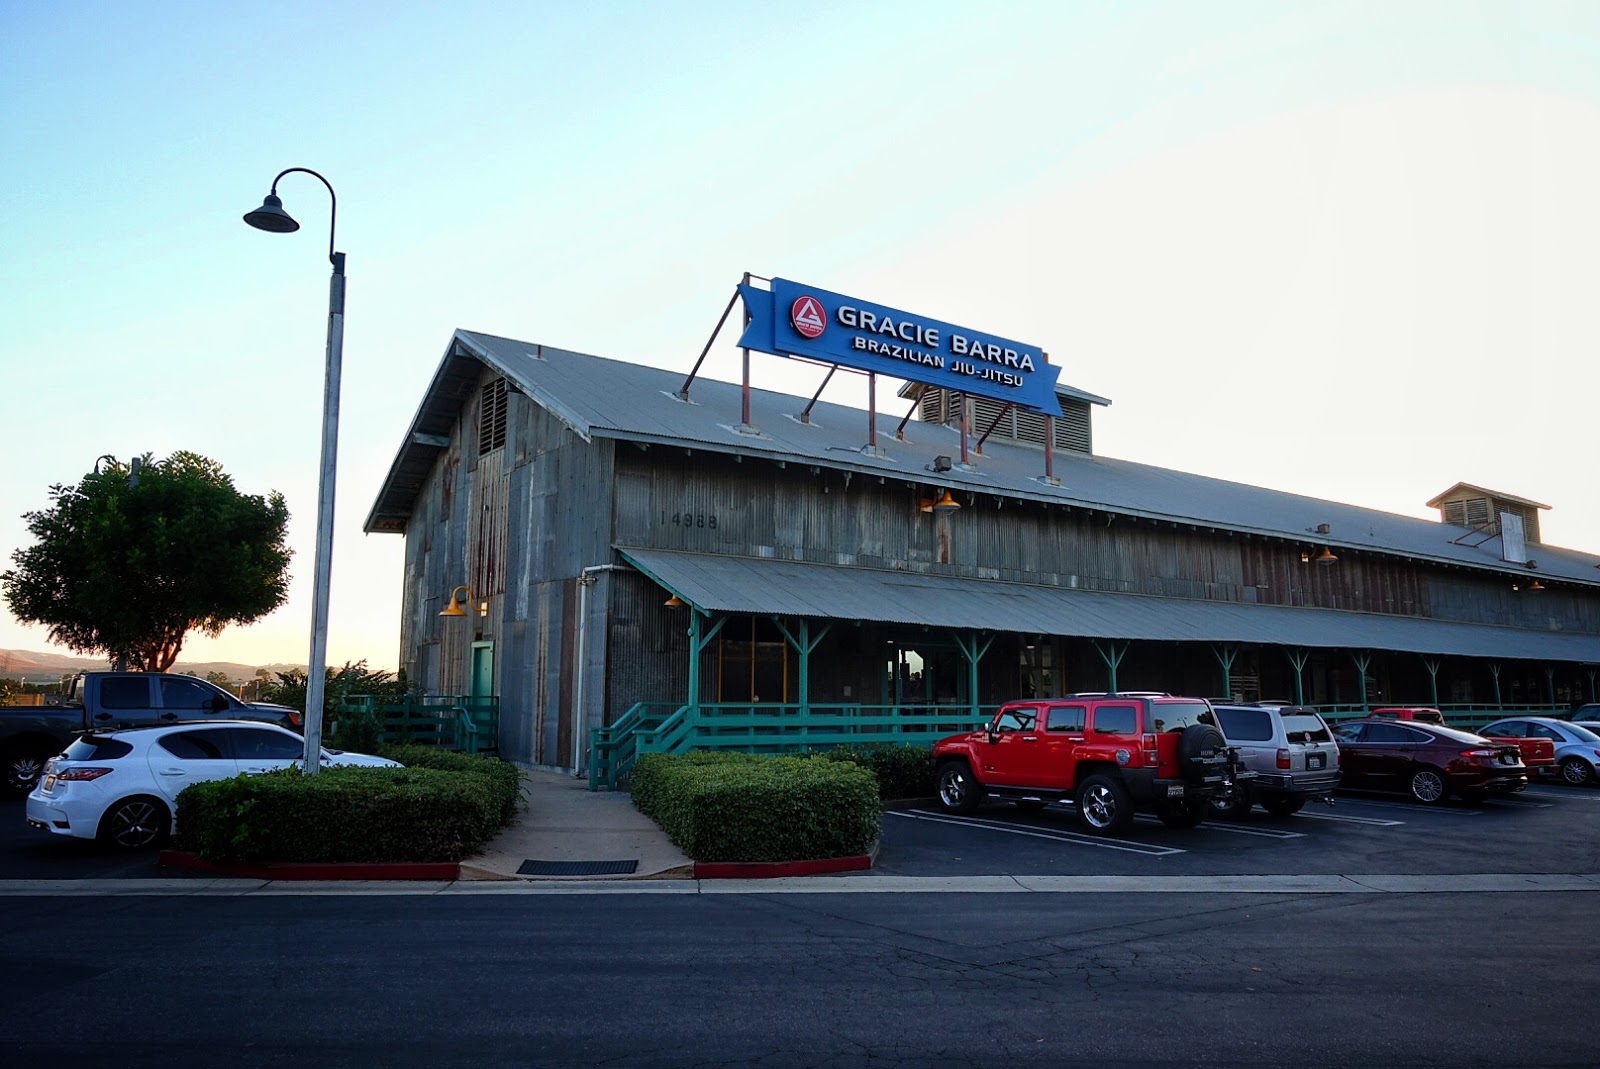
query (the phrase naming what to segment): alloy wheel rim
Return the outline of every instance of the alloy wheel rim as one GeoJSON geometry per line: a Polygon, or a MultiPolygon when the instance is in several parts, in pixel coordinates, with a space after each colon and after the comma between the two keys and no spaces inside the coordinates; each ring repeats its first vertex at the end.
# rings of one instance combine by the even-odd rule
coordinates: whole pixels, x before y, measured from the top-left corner
{"type": "Polygon", "coordinates": [[[1443,796],[1443,784],[1439,777],[1433,773],[1423,772],[1415,775],[1413,779],[1413,792],[1423,801],[1436,801],[1443,796]]]}
{"type": "Polygon", "coordinates": [[[1568,761],[1562,765],[1562,773],[1567,782],[1571,784],[1580,785],[1587,781],[1588,775],[1586,768],[1580,763],[1576,761],[1568,761]]]}
{"type": "Polygon", "coordinates": [[[119,808],[113,819],[114,827],[113,838],[120,845],[131,847],[143,846],[154,840],[157,833],[154,807],[148,803],[132,803],[119,808]]]}
{"type": "Polygon", "coordinates": [[[952,771],[946,773],[941,788],[941,796],[947,805],[955,806],[960,804],[965,793],[964,786],[964,777],[958,772],[952,771]]]}
{"type": "Polygon", "coordinates": [[[1085,801],[1084,814],[1091,824],[1097,827],[1104,827],[1110,823],[1113,807],[1110,801],[1110,792],[1106,788],[1097,786],[1093,788],[1087,793],[1085,801]]]}

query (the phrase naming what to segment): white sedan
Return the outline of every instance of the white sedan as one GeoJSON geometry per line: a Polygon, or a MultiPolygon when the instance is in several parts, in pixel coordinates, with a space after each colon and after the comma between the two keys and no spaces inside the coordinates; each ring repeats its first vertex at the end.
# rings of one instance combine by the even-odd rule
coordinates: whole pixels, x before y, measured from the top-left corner
{"type": "MultiPolygon", "coordinates": [[[[174,830],[177,796],[189,784],[304,765],[304,739],[298,734],[274,725],[249,720],[141,727],[87,735],[72,742],[64,753],[48,761],[39,783],[27,798],[26,815],[29,825],[63,836],[98,839],[124,849],[143,849],[163,842],[174,830]]],[[[397,762],[369,755],[325,749],[321,751],[321,766],[400,767],[397,762]]]]}

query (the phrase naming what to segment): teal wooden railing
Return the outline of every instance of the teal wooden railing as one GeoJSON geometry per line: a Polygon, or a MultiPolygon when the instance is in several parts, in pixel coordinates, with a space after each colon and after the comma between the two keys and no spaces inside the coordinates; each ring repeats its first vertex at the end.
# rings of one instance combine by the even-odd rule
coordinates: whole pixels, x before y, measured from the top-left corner
{"type": "Polygon", "coordinates": [[[371,695],[350,695],[333,709],[329,734],[337,730],[339,717],[366,716],[376,719],[380,742],[423,744],[475,754],[497,752],[499,720],[498,698],[466,695],[432,695],[397,698],[371,695]]]}
{"type": "Polygon", "coordinates": [[[589,789],[616,789],[641,753],[681,753],[690,750],[730,750],[754,753],[797,753],[843,745],[891,744],[927,745],[947,735],[974,729],[991,719],[997,706],[979,707],[975,716],[972,706],[915,706],[843,704],[721,703],[673,706],[666,703],[639,703],[610,727],[591,730],[589,789]]]}
{"type": "Polygon", "coordinates": [[[1315,710],[1331,723],[1369,716],[1372,709],[1390,707],[1431,707],[1439,710],[1448,726],[1472,730],[1498,719],[1515,716],[1565,716],[1568,707],[1552,709],[1549,704],[1525,704],[1463,703],[1428,706],[1424,703],[1409,704],[1401,702],[1373,702],[1365,706],[1358,704],[1327,704],[1306,706],[1315,710]]]}

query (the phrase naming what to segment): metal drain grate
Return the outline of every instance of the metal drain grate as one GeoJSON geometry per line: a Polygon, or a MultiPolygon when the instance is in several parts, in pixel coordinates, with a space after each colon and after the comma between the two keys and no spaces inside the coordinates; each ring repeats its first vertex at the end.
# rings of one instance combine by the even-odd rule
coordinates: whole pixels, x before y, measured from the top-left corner
{"type": "Polygon", "coordinates": [[[525,860],[516,872],[521,875],[548,876],[574,876],[632,874],[637,870],[638,860],[596,861],[559,861],[525,860]]]}

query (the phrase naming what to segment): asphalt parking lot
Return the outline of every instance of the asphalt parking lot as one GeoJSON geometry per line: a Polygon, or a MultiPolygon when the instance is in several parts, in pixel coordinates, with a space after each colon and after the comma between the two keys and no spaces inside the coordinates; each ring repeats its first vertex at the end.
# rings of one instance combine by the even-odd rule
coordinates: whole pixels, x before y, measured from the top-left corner
{"type": "MultiPolygon", "coordinates": [[[[1291,817],[1272,817],[1257,808],[1244,820],[1210,820],[1197,829],[1171,829],[1142,814],[1126,837],[1087,835],[1070,806],[1056,805],[1031,813],[1004,802],[987,803],[971,817],[947,815],[931,800],[891,805],[884,813],[882,842],[871,874],[924,877],[1007,875],[1185,875],[1563,873],[1600,873],[1600,790],[1538,782],[1517,796],[1474,804],[1454,800],[1432,808],[1396,796],[1340,791],[1335,806],[1311,805],[1291,817]]],[[[154,852],[124,854],[91,842],[51,836],[26,825],[22,800],[0,801],[0,879],[46,880],[202,878],[201,874],[160,866],[154,852]]]]}
{"type": "Polygon", "coordinates": [[[884,875],[933,876],[1021,875],[1215,875],[1328,874],[1583,873],[1600,871],[1600,790],[1536,783],[1518,795],[1474,804],[1453,800],[1429,807],[1401,797],[1340,790],[1334,806],[1310,805],[1291,817],[1271,817],[1257,807],[1244,820],[1208,820],[1197,829],[1169,829],[1151,816],[1141,815],[1127,836],[1112,838],[1087,835],[1070,806],[1055,805],[1030,813],[1004,802],[988,802],[971,817],[951,816],[930,801],[890,807],[885,813],[882,845],[873,872],[884,875]]]}

